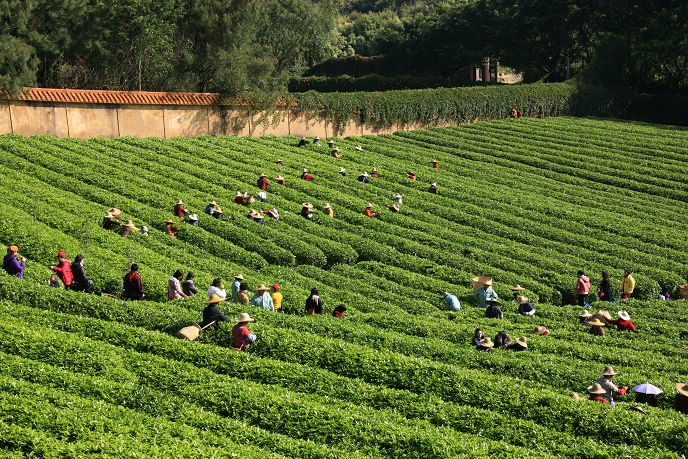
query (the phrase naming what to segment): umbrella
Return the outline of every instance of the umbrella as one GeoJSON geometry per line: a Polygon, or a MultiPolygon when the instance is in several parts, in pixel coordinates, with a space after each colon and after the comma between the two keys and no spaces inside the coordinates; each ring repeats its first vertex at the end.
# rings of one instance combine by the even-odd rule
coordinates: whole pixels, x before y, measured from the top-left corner
{"type": "Polygon", "coordinates": [[[663,391],[657,387],[651,384],[646,382],[646,383],[641,384],[634,387],[632,389],[634,392],[644,394],[652,394],[656,395],[657,394],[661,394],[663,391]]]}

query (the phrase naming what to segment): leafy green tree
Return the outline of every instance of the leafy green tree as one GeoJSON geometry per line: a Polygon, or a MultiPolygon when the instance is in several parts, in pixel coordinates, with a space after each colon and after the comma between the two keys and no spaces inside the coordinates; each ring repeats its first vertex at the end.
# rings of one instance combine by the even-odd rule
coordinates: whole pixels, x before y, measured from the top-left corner
{"type": "Polygon", "coordinates": [[[0,0],[0,89],[3,89],[16,96],[21,92],[22,87],[35,85],[39,61],[30,40],[32,34],[29,26],[34,3],[30,0],[0,0]]]}

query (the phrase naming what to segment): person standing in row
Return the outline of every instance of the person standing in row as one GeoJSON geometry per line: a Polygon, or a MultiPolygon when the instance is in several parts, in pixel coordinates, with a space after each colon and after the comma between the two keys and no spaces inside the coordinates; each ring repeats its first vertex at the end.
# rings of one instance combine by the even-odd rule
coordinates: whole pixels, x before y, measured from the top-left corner
{"type": "Polygon", "coordinates": [[[266,174],[262,173],[261,173],[257,181],[257,187],[263,191],[265,191],[270,183],[268,179],[267,178],[266,174]]]}
{"type": "Polygon", "coordinates": [[[242,282],[239,287],[239,291],[237,294],[236,303],[238,303],[244,305],[248,305],[250,301],[249,297],[247,292],[249,288],[247,283],[243,282],[242,282]]]}
{"type": "Polygon", "coordinates": [[[137,264],[131,264],[130,272],[125,275],[123,281],[124,298],[131,300],[142,300],[145,296],[145,292],[142,285],[142,281],[138,271],[139,268],[137,264]]]}
{"type": "Polygon", "coordinates": [[[256,290],[256,292],[252,298],[250,304],[257,307],[274,312],[274,307],[271,296],[267,291],[268,289],[264,284],[260,284],[256,290]]]}
{"type": "Polygon", "coordinates": [[[636,282],[631,273],[632,270],[626,269],[624,273],[624,278],[622,282],[621,289],[622,294],[621,297],[622,300],[626,300],[630,298],[634,290],[636,282]]]}
{"type": "Polygon", "coordinates": [[[478,307],[487,308],[487,303],[493,300],[497,300],[498,296],[496,292],[492,289],[492,280],[488,279],[477,289],[475,295],[477,302],[478,307]]]}
{"type": "Polygon", "coordinates": [[[55,258],[58,258],[59,262],[57,266],[51,266],[51,269],[57,273],[66,289],[71,288],[73,280],[73,275],[71,269],[71,262],[67,258],[65,252],[60,251],[55,258]]]}
{"type": "Polygon", "coordinates": [[[601,272],[602,277],[602,281],[598,285],[599,290],[598,294],[598,298],[603,301],[612,301],[613,299],[611,287],[611,283],[610,281],[608,272],[605,270],[601,272]]]}
{"type": "Polygon", "coordinates": [[[334,216],[334,213],[332,208],[330,204],[328,203],[326,203],[323,207],[323,208],[325,215],[331,218],[335,217],[334,216]]]}
{"type": "Polygon", "coordinates": [[[284,312],[282,308],[283,295],[280,291],[280,286],[276,283],[271,286],[272,293],[271,294],[274,310],[276,312],[284,312]]]}
{"type": "MultiPolygon", "coordinates": [[[[115,220],[117,219],[119,214],[116,215],[110,211],[107,211],[104,216],[102,226],[103,229],[109,230],[114,228],[120,225],[121,224],[115,220]]],[[[120,210],[118,209],[113,209],[118,211],[120,210]]]]}
{"type": "Polygon", "coordinates": [[[309,202],[304,202],[303,204],[302,202],[301,216],[307,219],[312,219],[313,215],[313,205],[309,202]]]}
{"type": "Polygon", "coordinates": [[[181,281],[183,277],[183,273],[181,270],[177,270],[168,280],[168,287],[167,294],[168,300],[172,300],[187,297],[181,288],[181,281]]]}
{"type": "Polygon", "coordinates": [[[577,283],[574,292],[574,299],[576,299],[579,306],[585,306],[590,287],[590,281],[589,279],[582,270],[579,270],[577,283]]]}
{"type": "Polygon", "coordinates": [[[458,312],[461,308],[460,303],[456,295],[451,294],[447,291],[444,291],[443,294],[445,305],[449,311],[458,312]]]}
{"type": "Polygon", "coordinates": [[[212,283],[208,290],[208,298],[215,294],[222,298],[226,298],[226,292],[223,284],[220,278],[215,278],[212,283]]]}
{"type": "Polygon", "coordinates": [[[248,329],[247,324],[254,321],[248,313],[242,312],[239,317],[234,320],[238,323],[232,328],[232,334],[233,346],[235,350],[243,351],[251,345],[257,338],[255,334],[254,334],[248,329]]]}
{"type": "Polygon", "coordinates": [[[364,211],[364,215],[367,217],[371,218],[375,217],[376,213],[372,212],[372,207],[373,207],[372,203],[369,203],[366,207],[364,211]]]}
{"type": "Polygon", "coordinates": [[[173,210],[174,215],[178,217],[183,219],[186,213],[187,213],[187,209],[185,209],[183,205],[183,201],[181,199],[176,202],[176,203],[173,210]]]}
{"type": "Polygon", "coordinates": [[[186,295],[190,297],[195,296],[198,292],[197,288],[193,279],[194,279],[195,275],[190,271],[187,275],[185,280],[181,283],[182,290],[186,295]]]}
{"type": "Polygon", "coordinates": [[[618,388],[612,381],[613,376],[619,374],[614,370],[612,366],[606,366],[601,374],[602,376],[594,382],[598,384],[605,390],[604,394],[600,394],[608,401],[611,406],[615,406],[613,398],[614,394],[624,395],[628,388],[626,387],[618,388]]]}
{"type": "Polygon", "coordinates": [[[26,259],[18,254],[18,247],[15,245],[10,245],[7,249],[7,253],[4,257],[3,262],[3,268],[10,276],[14,276],[23,279],[23,274],[26,264],[26,259]]]}
{"type": "Polygon", "coordinates": [[[237,295],[240,289],[241,281],[245,280],[242,274],[238,274],[234,276],[234,279],[231,285],[231,287],[232,301],[236,302],[237,300],[237,295]]]}
{"type": "Polygon", "coordinates": [[[312,288],[309,296],[306,301],[305,308],[307,315],[320,314],[322,313],[323,306],[320,298],[318,288],[312,288]]]}
{"type": "Polygon", "coordinates": [[[344,312],[346,312],[347,308],[343,303],[339,305],[334,308],[332,315],[337,318],[344,319],[344,312]]]}
{"type": "Polygon", "coordinates": [[[90,294],[92,293],[93,282],[90,278],[86,273],[84,266],[84,256],[80,254],[75,257],[74,261],[71,265],[71,269],[73,276],[72,289],[76,291],[81,291],[90,294]]]}
{"type": "Polygon", "coordinates": [[[489,306],[485,310],[485,317],[488,318],[503,319],[503,314],[500,306],[501,304],[498,299],[493,299],[489,301],[489,306]]]}
{"type": "Polygon", "coordinates": [[[227,317],[219,310],[219,303],[225,301],[226,299],[215,294],[212,294],[209,299],[205,302],[206,306],[202,312],[203,318],[201,325],[202,328],[208,326],[214,322],[214,326],[217,327],[220,322],[228,321],[227,317]]]}
{"type": "Polygon", "coordinates": [[[215,207],[217,204],[215,200],[211,200],[204,210],[204,212],[208,215],[213,215],[215,207]]]}

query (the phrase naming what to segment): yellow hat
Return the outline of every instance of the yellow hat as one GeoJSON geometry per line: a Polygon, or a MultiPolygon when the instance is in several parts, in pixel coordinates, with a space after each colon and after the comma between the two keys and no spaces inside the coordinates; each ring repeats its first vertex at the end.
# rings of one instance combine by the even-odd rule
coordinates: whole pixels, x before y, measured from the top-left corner
{"type": "Polygon", "coordinates": [[[205,303],[206,304],[211,304],[221,302],[226,300],[226,298],[221,297],[215,293],[212,293],[209,298],[205,303]]]}

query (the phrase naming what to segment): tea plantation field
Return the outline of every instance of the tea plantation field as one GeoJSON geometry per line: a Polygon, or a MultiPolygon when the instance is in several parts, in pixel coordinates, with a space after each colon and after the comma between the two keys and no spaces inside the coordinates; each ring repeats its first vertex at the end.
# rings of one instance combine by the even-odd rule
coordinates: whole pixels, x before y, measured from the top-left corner
{"type": "Polygon", "coordinates": [[[334,140],[344,157],[336,160],[325,143],[297,148],[298,138],[96,139],[86,141],[40,137],[0,136],[0,246],[17,245],[28,261],[24,281],[0,273],[0,455],[48,457],[105,456],[354,458],[359,457],[685,457],[688,447],[688,418],[672,409],[676,382],[688,383],[688,309],[686,301],[657,301],[660,292],[679,298],[678,286],[687,283],[688,129],[605,120],[551,118],[493,121],[458,127],[334,140]],[[235,273],[242,273],[250,286],[281,284],[286,315],[225,302],[219,306],[229,318],[246,311],[257,319],[250,327],[260,338],[243,354],[229,348],[232,323],[208,331],[196,342],[179,341],[174,332],[200,318],[207,286],[217,276],[228,286],[235,273]],[[639,331],[625,333],[608,326],[604,337],[594,337],[580,324],[571,296],[579,268],[591,275],[593,299],[601,270],[608,270],[617,296],[624,268],[631,268],[637,281],[635,297],[623,304],[593,303],[589,309],[628,310],[639,331]],[[659,407],[636,412],[633,392],[617,398],[617,407],[569,398],[571,390],[584,395],[606,364],[615,366],[617,385],[631,387],[647,381],[663,389],[659,407]],[[57,251],[84,255],[86,270],[96,284],[94,296],[50,288],[46,283],[57,251]],[[502,329],[514,337],[527,336],[531,352],[477,352],[470,341],[477,326],[492,338],[502,329]],[[490,275],[503,303],[504,319],[486,319],[472,297],[472,277],[490,275]],[[167,279],[176,269],[195,272],[199,296],[167,302],[167,279]],[[121,295],[121,281],[131,263],[139,264],[148,301],[127,302],[99,294],[121,295]],[[101,228],[102,216],[110,206],[122,209],[122,218],[151,229],[147,236],[138,232],[126,238],[101,228]],[[256,181],[262,171],[270,178],[266,202],[244,207],[233,202],[237,190],[257,194],[256,181]],[[518,282],[538,310],[534,318],[516,315],[509,288],[518,282]],[[325,306],[322,316],[303,316],[304,302],[311,288],[318,286],[325,306]],[[197,228],[173,217],[172,208],[179,198],[201,221],[197,228]],[[245,216],[249,209],[278,209],[282,218],[258,224],[245,216]],[[440,292],[453,291],[463,303],[459,313],[446,312],[440,292]],[[210,199],[223,207],[222,221],[202,213],[210,199]],[[167,218],[174,218],[180,230],[175,239],[162,233],[167,218]],[[400,214],[387,210],[396,192],[404,195],[400,214]],[[314,204],[313,220],[299,216],[302,202],[314,204]],[[356,177],[376,167],[380,176],[362,184],[356,177]],[[348,306],[344,321],[329,314],[341,302],[348,306]],[[552,331],[550,336],[535,336],[530,330],[543,323],[552,331]],[[305,167],[316,178],[309,182],[298,178],[305,167]],[[367,203],[373,203],[374,219],[362,215],[367,203]],[[321,212],[324,203],[332,204],[334,219],[321,212]],[[431,182],[437,182],[438,195],[427,192],[431,182]],[[273,180],[278,174],[286,178],[285,188],[273,180]]]}

